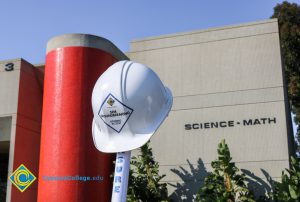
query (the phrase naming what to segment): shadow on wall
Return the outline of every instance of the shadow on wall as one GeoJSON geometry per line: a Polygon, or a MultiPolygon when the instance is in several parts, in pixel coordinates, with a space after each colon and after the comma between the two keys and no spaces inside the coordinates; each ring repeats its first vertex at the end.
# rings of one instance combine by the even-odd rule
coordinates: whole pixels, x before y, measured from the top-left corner
{"type": "MultiPolygon", "coordinates": [[[[194,166],[187,158],[187,162],[189,166],[189,171],[181,166],[177,169],[171,169],[171,171],[180,177],[181,183],[177,182],[176,184],[168,183],[168,184],[176,189],[169,197],[171,201],[186,202],[194,201],[197,193],[202,186],[204,182],[204,178],[206,177],[208,173],[204,165],[203,161],[199,158],[197,162],[197,167],[194,166]]],[[[265,177],[266,181],[257,176],[250,171],[245,169],[240,169],[246,176],[249,189],[253,191],[258,201],[263,201],[265,195],[271,191],[272,189],[271,185],[273,180],[270,176],[265,170],[261,169],[261,170],[265,177]]]]}
{"type": "Polygon", "coordinates": [[[241,169],[242,172],[246,175],[247,179],[248,186],[250,190],[252,190],[256,197],[259,198],[259,196],[264,196],[268,194],[272,189],[270,185],[272,181],[272,179],[268,173],[263,169],[261,169],[262,172],[267,180],[267,181],[264,180],[257,176],[253,173],[250,171],[245,169],[241,169]]]}
{"type": "Polygon", "coordinates": [[[170,200],[172,201],[176,201],[180,202],[187,201],[187,202],[192,201],[196,198],[196,195],[199,189],[202,185],[204,181],[204,179],[207,174],[206,168],[205,167],[203,161],[199,158],[197,162],[197,167],[194,166],[196,165],[191,164],[189,160],[187,158],[187,162],[189,166],[189,171],[184,168],[180,165],[179,169],[171,169],[171,171],[180,177],[180,178],[183,182],[182,183],[178,183],[178,181],[176,184],[168,183],[171,186],[175,188],[175,190],[170,196],[170,200]]]}

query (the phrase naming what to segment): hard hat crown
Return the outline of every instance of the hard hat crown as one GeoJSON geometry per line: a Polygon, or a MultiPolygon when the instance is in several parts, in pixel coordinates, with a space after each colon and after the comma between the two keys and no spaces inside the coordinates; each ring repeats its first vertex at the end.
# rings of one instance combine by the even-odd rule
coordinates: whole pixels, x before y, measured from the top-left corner
{"type": "Polygon", "coordinates": [[[103,73],[97,81],[92,94],[92,105],[94,114],[93,131],[94,143],[99,150],[105,152],[117,152],[131,150],[139,147],[146,143],[154,133],[163,121],[171,109],[172,103],[172,96],[170,90],[165,87],[157,75],[148,66],[130,61],[121,61],[114,64],[103,73]]]}

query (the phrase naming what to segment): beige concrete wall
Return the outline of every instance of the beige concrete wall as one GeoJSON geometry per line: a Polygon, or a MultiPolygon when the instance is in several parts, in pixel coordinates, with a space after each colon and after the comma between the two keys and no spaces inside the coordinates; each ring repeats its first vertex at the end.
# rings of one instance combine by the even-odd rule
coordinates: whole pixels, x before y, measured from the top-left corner
{"type": "MultiPolygon", "coordinates": [[[[5,137],[0,137],[0,141],[4,140],[5,141],[9,141],[9,155],[8,176],[12,173],[13,168],[14,152],[16,125],[17,110],[18,104],[19,85],[20,75],[21,61],[20,57],[19,59],[15,59],[0,61],[0,119],[6,122],[4,127],[8,130],[9,128],[9,133],[5,133],[5,137]],[[13,66],[13,71],[6,71],[12,69],[13,66]]],[[[10,201],[11,193],[11,183],[8,181],[6,200],[7,202],[10,201]]]]}
{"type": "Polygon", "coordinates": [[[0,117],[9,116],[12,114],[16,114],[18,101],[19,78],[20,74],[20,69],[21,59],[12,59],[14,60],[10,60],[0,61],[0,113],[0,117]],[[11,63],[15,66],[13,66],[14,70],[12,71],[7,71],[4,69],[8,68],[7,64],[8,64],[11,63]]]}
{"type": "MultiPolygon", "coordinates": [[[[1,79],[6,81],[0,87],[0,100],[3,100],[3,106],[0,107],[0,133],[1,131],[1,121],[8,132],[8,127],[10,132],[1,139],[9,140],[9,156],[8,175],[9,177],[20,164],[24,164],[36,177],[38,172],[39,153],[40,141],[40,135],[43,88],[43,70],[42,66],[35,67],[21,58],[15,60],[2,61],[0,65],[4,71],[0,72],[0,82],[4,82],[1,79]],[[13,64],[15,68],[11,71],[6,71],[7,64],[13,64]],[[11,121],[6,121],[8,119],[11,121]]],[[[37,182],[35,182],[23,193],[13,187],[12,183],[8,179],[7,184],[7,190],[6,201],[19,201],[20,198],[25,201],[31,200],[37,197],[37,182]]],[[[0,147],[2,146],[0,141],[0,147]]]]}
{"type": "Polygon", "coordinates": [[[13,59],[9,60],[0,61],[0,118],[3,122],[3,128],[6,128],[6,134],[0,137],[0,141],[10,141],[9,151],[9,172],[12,172],[12,167],[14,151],[14,142],[16,126],[16,118],[18,102],[19,81],[20,77],[21,59],[13,59]],[[9,63],[13,64],[13,71],[6,71],[6,69],[10,69],[12,67],[9,63]],[[9,132],[7,131],[9,128],[9,132]]]}
{"type": "MultiPolygon", "coordinates": [[[[180,166],[191,173],[190,161],[192,167],[200,169],[193,175],[202,180],[205,173],[205,168],[210,171],[210,162],[217,157],[217,145],[221,139],[225,138],[230,148],[233,159],[240,168],[247,170],[262,179],[266,178],[262,171],[262,169],[275,179],[280,177],[282,170],[289,166],[289,155],[286,114],[286,110],[278,29],[276,19],[233,26],[156,37],[133,41],[131,45],[131,51],[127,54],[132,60],[146,64],[152,68],[160,77],[165,84],[173,91],[174,103],[169,116],[153,138],[151,144],[155,157],[159,161],[161,173],[166,174],[165,182],[181,183],[187,179],[192,183],[187,174],[182,176],[178,173],[173,172],[172,169],[181,170],[180,166]],[[185,124],[220,122],[227,121],[227,127],[185,130],[185,124]],[[253,122],[258,118],[260,124],[244,125],[244,120],[248,122],[250,118],[253,122]],[[276,118],[276,123],[265,121],[276,118]],[[233,127],[228,127],[228,121],[232,121],[233,127]],[[260,118],[268,118],[264,121],[260,118]]],[[[169,191],[172,192],[176,188],[169,186],[169,191]]],[[[193,183],[193,189],[200,185],[193,183]]]]}
{"type": "MultiPolygon", "coordinates": [[[[10,141],[11,124],[11,117],[0,117],[0,145],[1,143],[1,142],[5,142],[10,141]]],[[[2,148],[0,146],[0,152],[2,148]]]]}

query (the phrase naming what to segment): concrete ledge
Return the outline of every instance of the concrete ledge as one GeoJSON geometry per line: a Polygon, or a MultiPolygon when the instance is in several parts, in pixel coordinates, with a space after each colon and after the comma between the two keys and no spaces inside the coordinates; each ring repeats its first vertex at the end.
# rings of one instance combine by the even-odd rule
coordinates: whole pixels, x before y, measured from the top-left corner
{"type": "Polygon", "coordinates": [[[284,100],[282,86],[277,86],[279,87],[274,87],[258,89],[252,89],[236,91],[226,92],[214,93],[204,94],[192,95],[180,96],[174,97],[174,101],[172,109],[174,111],[180,110],[195,109],[215,107],[229,106],[234,105],[253,104],[258,103],[275,102],[284,100]]]}
{"type": "Polygon", "coordinates": [[[47,44],[47,48],[46,52],[49,53],[49,52],[58,48],[69,47],[87,47],[99,49],[111,54],[112,55],[118,60],[128,60],[128,57],[121,51],[110,41],[104,38],[98,36],[86,34],[64,34],[66,35],[61,35],[53,38],[49,40],[47,44]]]}
{"type": "Polygon", "coordinates": [[[131,46],[130,51],[128,54],[138,52],[147,51],[165,48],[170,48],[179,46],[194,45],[200,43],[205,43],[231,39],[249,37],[253,36],[270,34],[274,33],[278,33],[277,19],[269,19],[267,20],[259,21],[251,23],[248,23],[230,26],[226,26],[218,28],[213,28],[189,32],[158,36],[159,37],[151,37],[139,40],[135,40],[131,42],[131,46]]]}
{"type": "MultiPolygon", "coordinates": [[[[282,168],[288,168],[289,164],[289,163],[288,159],[283,159],[281,160],[268,160],[256,162],[235,162],[237,167],[245,171],[249,171],[261,179],[265,179],[264,173],[261,171],[263,170],[265,171],[274,178],[279,178],[281,177],[281,173],[284,169],[282,168]]],[[[194,170],[198,171],[197,176],[193,176],[196,180],[200,180],[204,178],[206,174],[206,172],[208,172],[212,171],[211,162],[209,162],[202,164],[198,164],[194,162],[190,165],[186,164],[170,165],[160,165],[160,173],[163,174],[167,174],[167,176],[161,181],[165,182],[169,182],[170,183],[185,180],[189,180],[191,176],[187,175],[182,175],[180,178],[180,176],[174,172],[170,171],[172,169],[176,170],[182,173],[184,172],[181,168],[185,169],[188,173],[192,174],[192,171],[191,166],[194,170]]]]}

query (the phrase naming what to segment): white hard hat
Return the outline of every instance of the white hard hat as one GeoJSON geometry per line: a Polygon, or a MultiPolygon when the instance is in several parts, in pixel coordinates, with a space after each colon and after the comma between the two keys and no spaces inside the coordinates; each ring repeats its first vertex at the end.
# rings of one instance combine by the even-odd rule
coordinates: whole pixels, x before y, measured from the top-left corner
{"type": "Polygon", "coordinates": [[[158,128],[168,114],[171,108],[173,100],[172,95],[170,90],[164,86],[158,76],[148,66],[130,61],[121,61],[114,64],[105,71],[96,82],[92,95],[92,104],[94,116],[92,130],[94,143],[97,149],[103,152],[110,153],[128,151],[140,147],[146,143],[158,128]]]}

